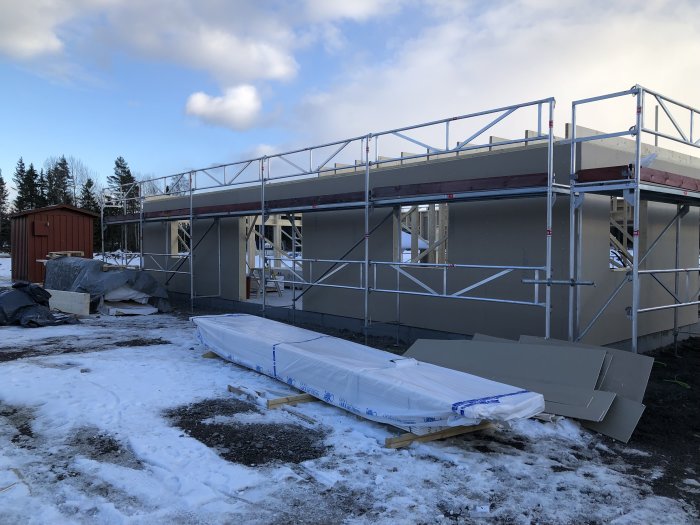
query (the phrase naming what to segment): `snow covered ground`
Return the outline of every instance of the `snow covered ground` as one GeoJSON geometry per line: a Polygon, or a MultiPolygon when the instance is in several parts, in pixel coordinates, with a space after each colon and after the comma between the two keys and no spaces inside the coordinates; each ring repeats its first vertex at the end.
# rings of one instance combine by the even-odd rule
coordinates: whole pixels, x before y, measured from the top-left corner
{"type": "Polygon", "coordinates": [[[233,407],[211,401],[235,399],[227,390],[227,384],[281,396],[291,392],[284,384],[217,359],[206,359],[187,319],[166,315],[132,318],[90,318],[80,325],[39,329],[3,328],[0,361],[0,523],[338,523],[450,523],[482,518],[489,523],[596,523],[654,523],[662,515],[668,523],[691,523],[698,515],[680,502],[653,495],[647,483],[662,472],[629,473],[624,457],[569,420],[549,423],[528,420],[505,428],[395,451],[383,448],[383,440],[395,432],[321,403],[302,404],[291,410],[267,410],[239,403],[233,407]],[[183,431],[171,415],[181,407],[208,400],[213,409],[183,431]],[[233,442],[210,448],[194,436],[224,432],[236,428],[244,450],[236,456],[233,442]],[[308,440],[308,453],[295,463],[294,440],[308,440]],[[249,451],[267,450],[251,461],[249,451]],[[274,428],[287,429],[287,434],[275,434],[274,428]],[[313,418],[314,424],[294,412],[313,418]]]}
{"type": "Polygon", "coordinates": [[[227,390],[227,385],[264,392],[273,398],[293,393],[285,384],[220,360],[201,357],[206,350],[196,340],[193,327],[184,316],[160,315],[144,317],[91,317],[79,325],[32,329],[0,327],[0,524],[32,523],[43,524],[100,523],[114,524],[301,523],[660,523],[697,523],[697,511],[683,502],[653,495],[649,482],[664,473],[658,468],[646,471],[631,467],[624,456],[644,453],[629,447],[613,448],[567,419],[552,424],[529,420],[502,428],[397,450],[383,448],[384,438],[398,434],[389,427],[372,423],[320,402],[302,404],[293,408],[268,410],[242,401],[227,390]]]}

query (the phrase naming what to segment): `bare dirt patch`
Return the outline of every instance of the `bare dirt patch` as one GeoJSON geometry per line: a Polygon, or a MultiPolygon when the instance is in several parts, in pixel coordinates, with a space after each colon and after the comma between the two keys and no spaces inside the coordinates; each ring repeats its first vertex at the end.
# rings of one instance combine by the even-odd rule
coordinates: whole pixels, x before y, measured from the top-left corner
{"type": "Polygon", "coordinates": [[[88,427],[78,429],[68,443],[75,453],[97,461],[112,463],[137,470],[143,468],[142,464],[134,454],[129,447],[112,436],[95,428],[88,427]]]}
{"type": "Polygon", "coordinates": [[[215,450],[220,456],[228,461],[253,466],[262,465],[274,462],[298,463],[323,456],[327,449],[322,443],[325,434],[319,430],[306,428],[299,425],[274,423],[239,422],[233,421],[217,422],[217,416],[230,417],[240,414],[260,413],[257,407],[250,403],[234,399],[209,399],[201,402],[173,409],[166,412],[166,417],[187,434],[215,450]]]}
{"type": "Polygon", "coordinates": [[[685,483],[686,479],[700,479],[700,463],[697,458],[700,447],[700,338],[691,338],[678,344],[677,349],[672,345],[654,351],[648,354],[656,359],[644,399],[646,408],[641,420],[628,446],[613,443],[613,448],[624,456],[625,461],[635,466],[639,474],[649,478],[655,494],[679,500],[684,500],[700,510],[700,491],[685,483]],[[629,447],[643,451],[647,454],[631,454],[626,451],[629,447]]]}
{"type": "Polygon", "coordinates": [[[170,341],[160,338],[130,338],[125,340],[101,339],[96,339],[93,346],[87,347],[83,343],[75,345],[65,338],[48,338],[23,347],[0,348],[0,362],[7,362],[25,358],[76,353],[89,353],[125,347],[135,347],[154,346],[171,344],[170,341]]]}
{"type": "Polygon", "coordinates": [[[120,347],[134,347],[153,346],[170,344],[170,341],[160,338],[136,338],[123,341],[118,341],[113,343],[113,346],[120,347]]]}
{"type": "Polygon", "coordinates": [[[5,427],[9,429],[12,435],[9,441],[18,446],[24,448],[33,448],[32,444],[35,437],[32,427],[34,416],[33,412],[30,408],[8,405],[0,403],[0,428],[5,427]],[[4,421],[7,425],[1,425],[4,421]]]}

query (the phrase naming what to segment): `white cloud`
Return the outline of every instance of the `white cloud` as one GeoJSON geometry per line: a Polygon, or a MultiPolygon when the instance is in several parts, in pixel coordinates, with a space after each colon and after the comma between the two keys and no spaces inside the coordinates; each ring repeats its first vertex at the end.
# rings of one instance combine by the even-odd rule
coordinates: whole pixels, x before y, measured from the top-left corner
{"type": "Polygon", "coordinates": [[[306,0],[306,12],[311,20],[318,21],[345,19],[361,21],[373,16],[387,16],[394,13],[406,1],[398,0],[353,0],[349,1],[317,0],[306,0]]]}
{"type": "Polygon", "coordinates": [[[73,16],[73,10],[62,2],[42,2],[28,0],[24,2],[4,2],[0,10],[0,53],[8,56],[13,59],[22,60],[30,59],[40,55],[60,53],[63,49],[63,43],[56,33],[56,26],[73,16]],[[37,16],[39,12],[42,16],[37,16]]]}
{"type": "Polygon", "coordinates": [[[262,106],[261,100],[255,87],[251,85],[241,85],[225,90],[224,95],[217,97],[213,97],[202,92],[193,93],[188,99],[186,105],[187,114],[194,116],[209,124],[217,125],[239,130],[245,130],[252,126],[257,118],[262,106]]]}
{"type": "Polygon", "coordinates": [[[24,0],[20,1],[4,0],[0,3],[0,54],[18,61],[29,61],[47,56],[56,57],[64,53],[66,46],[66,35],[65,26],[73,20],[99,12],[119,4],[120,0],[24,0]]]}
{"type": "Polygon", "coordinates": [[[112,39],[118,42],[117,46],[130,50],[135,56],[143,56],[156,60],[162,60],[207,72],[222,85],[230,85],[264,79],[285,80],[296,75],[298,67],[293,55],[295,43],[294,36],[289,27],[279,24],[273,19],[253,28],[238,28],[240,21],[230,13],[213,10],[209,11],[204,7],[200,10],[187,3],[157,2],[152,3],[146,17],[140,4],[133,4],[128,8],[111,11],[110,18],[112,39]]]}
{"type": "MultiPolygon", "coordinates": [[[[558,133],[570,116],[570,100],[628,88],[637,82],[681,100],[699,105],[697,86],[700,82],[700,5],[694,2],[655,1],[646,3],[606,2],[571,3],[564,10],[560,3],[515,0],[485,5],[476,10],[473,5],[452,2],[448,16],[441,16],[437,0],[423,29],[397,49],[393,57],[358,68],[354,65],[341,73],[331,89],[308,94],[299,106],[297,119],[310,131],[304,141],[321,142],[551,96],[557,97],[558,133]]],[[[596,115],[590,124],[604,129],[614,124],[621,113],[607,110],[596,115]]],[[[620,100],[618,107],[628,111],[630,124],[634,123],[633,101],[620,100]]],[[[522,136],[524,125],[507,131],[514,136],[522,136]]]]}
{"type": "Polygon", "coordinates": [[[332,23],[343,20],[363,21],[374,16],[388,16],[396,12],[405,0],[354,0],[350,2],[319,0],[304,0],[298,3],[281,3],[274,6],[242,0],[178,0],[151,0],[144,2],[113,0],[25,0],[16,2],[5,0],[0,7],[0,53],[16,60],[28,60],[47,55],[70,54],[69,42],[82,39],[83,49],[102,46],[114,50],[127,50],[137,56],[169,61],[208,72],[224,86],[264,79],[286,80],[294,76],[299,68],[293,53],[314,41],[304,36],[320,33],[332,48],[344,40],[332,23]]]}
{"type": "MultiPolygon", "coordinates": [[[[501,0],[492,3],[445,0],[355,0],[351,1],[307,0],[271,4],[246,0],[26,0],[15,2],[0,0],[0,54],[21,62],[44,57],[42,70],[65,75],[77,74],[71,64],[80,64],[86,50],[106,57],[117,51],[135,57],[170,63],[206,72],[217,82],[223,94],[193,93],[186,102],[186,112],[203,121],[240,130],[253,126],[263,110],[256,84],[277,107],[297,146],[309,141],[324,141],[551,95],[558,96],[557,122],[567,121],[571,99],[629,87],[636,81],[690,102],[697,101],[697,86],[700,81],[700,4],[695,0],[657,0],[633,3],[622,0],[593,0],[585,2],[546,0],[501,0]],[[330,88],[310,88],[296,104],[296,114],[289,115],[291,104],[273,98],[285,88],[269,88],[270,82],[286,82],[299,76],[298,53],[321,43],[344,68],[330,88]],[[362,22],[394,16],[407,4],[420,19],[409,39],[390,29],[407,21],[398,16],[381,27],[386,33],[385,48],[365,46],[362,22]],[[341,21],[354,21],[350,31],[341,21]]],[[[325,70],[304,71],[310,85],[329,79],[325,70]]],[[[599,126],[608,122],[604,114],[599,126]]]]}

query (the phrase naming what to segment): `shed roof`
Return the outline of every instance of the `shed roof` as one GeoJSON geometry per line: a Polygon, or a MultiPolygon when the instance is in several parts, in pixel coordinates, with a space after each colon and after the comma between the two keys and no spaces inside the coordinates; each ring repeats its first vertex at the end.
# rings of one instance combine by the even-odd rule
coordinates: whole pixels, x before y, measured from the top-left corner
{"type": "Polygon", "coordinates": [[[72,212],[79,213],[93,217],[99,217],[99,214],[85,209],[66,204],[60,204],[56,205],[28,210],[21,211],[10,215],[11,218],[40,213],[43,213],[55,210],[64,209],[72,212]]]}

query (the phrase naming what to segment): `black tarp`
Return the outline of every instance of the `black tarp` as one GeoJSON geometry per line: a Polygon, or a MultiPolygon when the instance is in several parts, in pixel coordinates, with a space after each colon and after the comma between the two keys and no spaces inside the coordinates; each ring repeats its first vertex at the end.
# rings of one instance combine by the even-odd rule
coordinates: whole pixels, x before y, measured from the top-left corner
{"type": "Polygon", "coordinates": [[[18,324],[25,327],[53,326],[61,324],[78,322],[75,317],[62,315],[53,315],[49,307],[50,293],[38,285],[20,281],[12,285],[12,289],[0,292],[0,325],[9,325],[18,324]]]}

